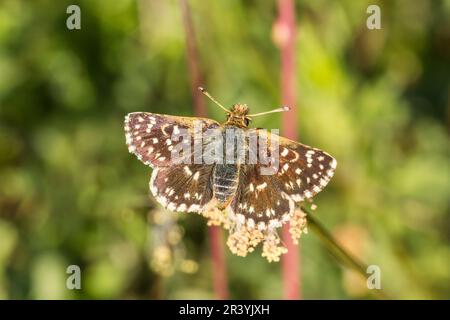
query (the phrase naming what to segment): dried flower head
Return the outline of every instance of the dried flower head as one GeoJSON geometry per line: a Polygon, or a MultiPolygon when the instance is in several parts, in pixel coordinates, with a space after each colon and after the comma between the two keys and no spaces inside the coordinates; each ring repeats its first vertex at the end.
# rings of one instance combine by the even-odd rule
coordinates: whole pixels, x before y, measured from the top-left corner
{"type": "Polygon", "coordinates": [[[232,253],[240,256],[245,257],[248,252],[252,252],[257,245],[264,239],[264,234],[258,229],[254,228],[250,228],[247,226],[240,226],[236,227],[234,231],[230,232],[227,242],[227,244],[232,253]]]}
{"type": "Polygon", "coordinates": [[[278,235],[275,231],[270,231],[266,236],[264,240],[262,256],[266,258],[269,262],[277,262],[280,260],[280,256],[283,254],[287,253],[288,249],[279,244],[281,243],[280,239],[278,235]]]}
{"type": "Polygon", "coordinates": [[[262,222],[257,223],[252,219],[239,214],[235,215],[230,211],[222,211],[215,208],[213,208],[202,213],[203,216],[208,219],[208,225],[218,226],[222,225],[225,229],[229,230],[229,235],[227,241],[227,245],[232,253],[242,257],[246,257],[248,253],[253,252],[256,246],[262,242],[262,256],[266,258],[269,262],[278,262],[281,255],[288,251],[282,244],[277,229],[286,223],[290,223],[289,231],[295,244],[298,244],[298,240],[303,233],[307,233],[306,223],[307,225],[306,213],[299,208],[295,209],[292,214],[283,216],[281,221],[274,219],[270,220],[268,223],[262,222]]]}
{"type": "Polygon", "coordinates": [[[291,235],[294,244],[298,244],[299,239],[303,233],[307,233],[307,224],[306,213],[301,210],[301,208],[297,208],[294,212],[293,216],[290,222],[290,226],[289,231],[291,235]]]}

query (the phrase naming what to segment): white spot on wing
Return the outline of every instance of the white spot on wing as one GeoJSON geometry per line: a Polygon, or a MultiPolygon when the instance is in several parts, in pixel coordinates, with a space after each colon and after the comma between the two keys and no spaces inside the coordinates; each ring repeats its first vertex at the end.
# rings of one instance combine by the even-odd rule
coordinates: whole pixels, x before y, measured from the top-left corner
{"type": "Polygon", "coordinates": [[[265,182],[261,184],[256,187],[258,191],[259,190],[260,191],[265,189],[267,187],[267,183],[265,182]]]}
{"type": "Polygon", "coordinates": [[[188,209],[187,211],[190,212],[199,212],[201,210],[201,206],[200,206],[196,204],[192,204],[188,209]]]}
{"type": "Polygon", "coordinates": [[[337,165],[337,162],[334,158],[330,164],[330,166],[334,169],[335,169],[337,165]]]}
{"type": "Polygon", "coordinates": [[[188,166],[184,166],[184,170],[187,175],[190,176],[192,175],[192,171],[190,170],[188,166]]]}

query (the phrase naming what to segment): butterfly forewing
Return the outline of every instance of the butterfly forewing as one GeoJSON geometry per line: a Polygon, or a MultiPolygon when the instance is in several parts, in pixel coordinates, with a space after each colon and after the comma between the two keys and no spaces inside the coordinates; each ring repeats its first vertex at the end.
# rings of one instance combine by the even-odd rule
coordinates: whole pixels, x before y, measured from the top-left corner
{"type": "Polygon", "coordinates": [[[272,139],[277,138],[279,142],[278,152],[279,160],[277,171],[272,176],[273,180],[276,181],[279,190],[284,192],[290,196],[294,201],[299,202],[311,198],[322,190],[328,183],[333,176],[337,164],[336,160],[327,153],[321,150],[272,134],[267,134],[272,139]]]}
{"type": "Polygon", "coordinates": [[[195,128],[200,128],[201,133],[207,130],[219,127],[217,122],[209,119],[192,117],[180,117],[141,112],[127,114],[125,121],[126,142],[130,152],[134,154],[145,164],[154,168],[150,183],[150,190],[160,204],[169,209],[175,211],[200,212],[204,205],[211,200],[212,188],[210,184],[213,167],[212,165],[194,164],[194,152],[201,153],[207,146],[205,141],[198,151],[194,146],[195,137],[194,132],[195,128]],[[188,151],[183,155],[182,164],[179,159],[174,160],[172,151],[181,143],[189,143],[188,151]],[[183,136],[183,132],[188,134],[183,136]]]}
{"type": "Polygon", "coordinates": [[[327,185],[334,174],[336,166],[336,160],[325,152],[318,149],[309,147],[305,145],[281,138],[280,149],[280,155],[279,170],[276,176],[276,181],[280,184],[280,189],[289,195],[295,202],[303,201],[311,198],[322,190],[327,185]]]}
{"type": "Polygon", "coordinates": [[[188,117],[181,117],[156,114],[144,112],[129,113],[125,118],[125,125],[126,141],[129,151],[137,156],[137,158],[145,164],[154,167],[173,165],[172,152],[176,145],[182,142],[184,138],[183,133],[189,133],[189,141],[185,142],[191,145],[190,149],[192,153],[184,155],[186,157],[193,157],[194,147],[194,129],[196,125],[204,131],[219,127],[219,125],[216,121],[204,118],[188,117]]]}

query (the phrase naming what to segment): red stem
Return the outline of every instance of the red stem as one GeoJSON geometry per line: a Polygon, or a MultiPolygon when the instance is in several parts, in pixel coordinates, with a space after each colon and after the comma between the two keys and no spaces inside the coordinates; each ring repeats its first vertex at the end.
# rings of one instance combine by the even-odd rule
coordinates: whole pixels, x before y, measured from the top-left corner
{"type": "MultiPolygon", "coordinates": [[[[291,139],[296,140],[298,136],[296,118],[295,79],[295,8],[293,0],[278,0],[279,16],[275,26],[274,34],[275,40],[280,47],[281,59],[281,73],[282,103],[291,107],[291,111],[283,114],[282,119],[283,127],[283,135],[291,139]]],[[[284,225],[282,231],[282,237],[288,251],[283,257],[282,261],[283,283],[283,295],[284,299],[300,299],[300,266],[299,262],[300,258],[300,250],[292,241],[289,231],[289,225],[284,225]]]]}
{"type": "MultiPolygon", "coordinates": [[[[206,116],[206,106],[203,97],[198,91],[198,87],[203,85],[203,78],[199,64],[198,52],[196,44],[194,28],[191,17],[189,5],[187,0],[180,0],[180,4],[186,40],[187,52],[187,56],[192,94],[194,102],[194,112],[196,116],[206,116]]],[[[225,256],[222,239],[222,232],[220,228],[212,225],[209,230],[211,253],[213,268],[213,285],[216,299],[228,299],[229,295],[228,292],[226,266],[225,256]]]]}
{"type": "Polygon", "coordinates": [[[201,94],[199,94],[198,87],[203,85],[204,80],[200,68],[199,63],[198,52],[196,44],[195,32],[193,23],[191,17],[189,5],[187,0],[180,0],[181,11],[185,33],[186,40],[187,54],[187,58],[190,80],[192,96],[193,96],[194,110],[195,115],[202,117],[206,116],[206,106],[203,98],[201,94]]]}
{"type": "Polygon", "coordinates": [[[226,300],[229,296],[227,282],[227,272],[226,265],[225,256],[222,238],[222,231],[220,227],[214,226],[210,226],[209,229],[210,242],[213,267],[214,289],[215,295],[217,299],[226,300]]]}

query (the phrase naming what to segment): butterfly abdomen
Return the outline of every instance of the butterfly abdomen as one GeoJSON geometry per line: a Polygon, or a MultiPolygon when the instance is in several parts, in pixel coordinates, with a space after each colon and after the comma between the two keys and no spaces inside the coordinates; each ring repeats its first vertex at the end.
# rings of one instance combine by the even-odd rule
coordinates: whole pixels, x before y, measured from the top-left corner
{"type": "Polygon", "coordinates": [[[220,202],[221,206],[227,205],[235,193],[238,185],[238,177],[239,173],[238,166],[234,164],[217,164],[214,171],[213,178],[213,186],[215,198],[220,202]]]}

